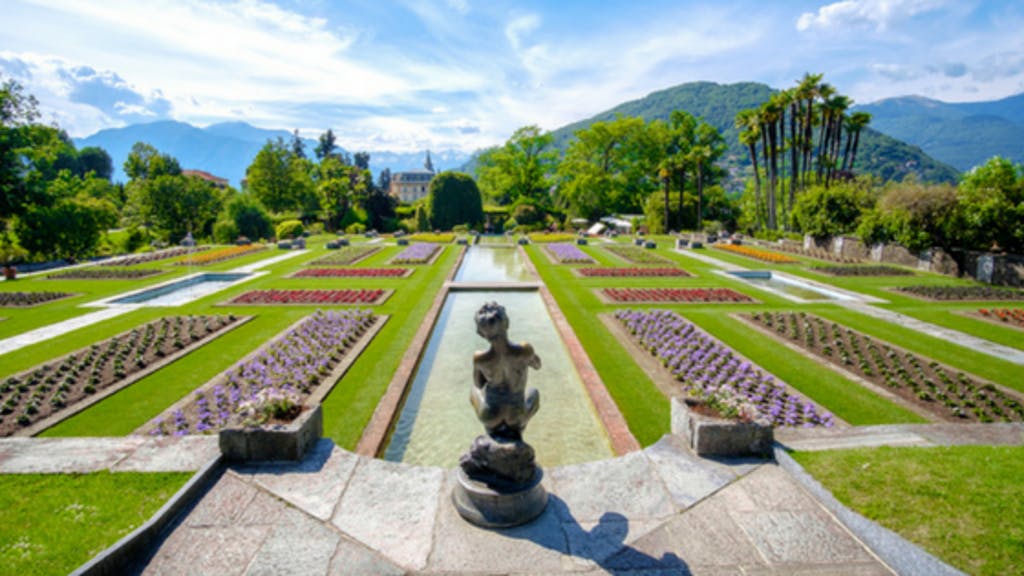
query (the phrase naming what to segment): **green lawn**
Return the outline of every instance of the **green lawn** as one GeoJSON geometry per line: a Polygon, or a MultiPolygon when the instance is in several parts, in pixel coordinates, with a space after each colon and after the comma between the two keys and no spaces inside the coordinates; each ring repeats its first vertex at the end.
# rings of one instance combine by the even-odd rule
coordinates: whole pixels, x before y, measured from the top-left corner
{"type": "Polygon", "coordinates": [[[186,473],[118,473],[101,472],[90,474],[30,474],[0,475],[0,575],[38,575],[67,574],[142,524],[166,502],[191,476],[186,473]]]}
{"type": "Polygon", "coordinates": [[[1024,447],[997,447],[963,446],[934,448],[887,448],[795,453],[794,457],[843,503],[867,517],[893,530],[954,566],[970,574],[991,575],[1024,574],[1024,447]]]}

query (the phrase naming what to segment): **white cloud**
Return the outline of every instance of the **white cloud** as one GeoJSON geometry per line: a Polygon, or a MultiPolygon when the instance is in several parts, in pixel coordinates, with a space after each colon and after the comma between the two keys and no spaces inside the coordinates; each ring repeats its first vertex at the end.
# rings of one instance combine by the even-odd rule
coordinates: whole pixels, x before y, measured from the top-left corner
{"type": "Polygon", "coordinates": [[[933,10],[947,4],[949,0],[843,0],[820,7],[817,12],[807,12],[800,15],[796,23],[797,30],[804,31],[815,29],[823,29],[875,28],[880,31],[886,30],[891,23],[933,10]]]}
{"type": "Polygon", "coordinates": [[[508,23],[505,28],[505,35],[514,50],[519,50],[522,44],[523,37],[535,30],[540,26],[541,21],[539,16],[535,14],[527,14],[515,18],[508,23]]]}

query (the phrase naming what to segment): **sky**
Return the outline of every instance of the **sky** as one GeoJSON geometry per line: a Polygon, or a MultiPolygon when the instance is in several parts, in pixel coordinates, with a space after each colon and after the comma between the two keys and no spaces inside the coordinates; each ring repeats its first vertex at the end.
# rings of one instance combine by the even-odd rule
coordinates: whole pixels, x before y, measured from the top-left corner
{"type": "Polygon", "coordinates": [[[576,0],[507,2],[502,0],[129,0],[3,0],[0,22],[0,76],[14,79],[39,99],[44,120],[57,123],[75,138],[107,128],[171,118],[201,126],[239,120],[265,128],[297,129],[309,138],[331,128],[344,148],[407,152],[426,149],[471,151],[504,142],[518,127],[533,124],[551,130],[664,88],[691,81],[761,82],[776,88],[790,87],[807,72],[824,73],[826,80],[861,104],[912,93],[946,101],[992,100],[1024,92],[1024,4],[1021,0],[896,0],[786,1],[576,0]]]}

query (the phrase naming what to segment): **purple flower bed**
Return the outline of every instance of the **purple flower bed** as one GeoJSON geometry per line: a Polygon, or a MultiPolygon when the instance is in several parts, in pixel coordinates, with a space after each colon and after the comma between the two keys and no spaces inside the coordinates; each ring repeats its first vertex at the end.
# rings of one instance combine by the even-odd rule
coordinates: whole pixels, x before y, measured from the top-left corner
{"type": "Polygon", "coordinates": [[[789,393],[770,376],[751,364],[736,357],[730,349],[712,338],[674,312],[663,310],[619,310],[614,317],[623,323],[637,343],[659,359],[662,363],[683,385],[683,390],[692,395],[700,397],[721,396],[738,396],[747,400],[776,426],[830,427],[834,425],[833,416],[827,412],[819,412],[818,407],[789,393]]]}
{"type": "Polygon", "coordinates": [[[229,425],[264,423],[267,419],[287,414],[294,417],[307,397],[316,389],[340,361],[347,349],[355,343],[376,320],[376,316],[368,310],[343,310],[339,311],[318,311],[290,332],[253,358],[238,364],[229,371],[227,382],[196,393],[190,403],[167,416],[163,415],[143,429],[153,436],[214,433],[229,425]]]}
{"type": "Polygon", "coordinates": [[[391,264],[424,264],[428,262],[437,251],[441,249],[441,245],[426,243],[413,243],[392,259],[391,264]]]}
{"type": "Polygon", "coordinates": [[[591,264],[596,261],[573,244],[563,243],[554,243],[546,246],[546,248],[560,263],[584,263],[591,264]]]}

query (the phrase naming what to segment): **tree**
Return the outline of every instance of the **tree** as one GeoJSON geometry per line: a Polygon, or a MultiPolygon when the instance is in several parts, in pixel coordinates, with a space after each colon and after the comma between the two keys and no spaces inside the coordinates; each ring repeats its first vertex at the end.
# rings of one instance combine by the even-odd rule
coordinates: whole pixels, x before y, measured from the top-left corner
{"type": "Polygon", "coordinates": [[[390,191],[391,179],[391,172],[389,168],[385,168],[379,173],[378,178],[377,189],[387,193],[390,191]]]}
{"type": "Polygon", "coordinates": [[[24,174],[26,169],[21,151],[28,145],[28,128],[38,117],[38,103],[34,96],[25,93],[22,86],[12,79],[4,80],[0,74],[0,226],[7,219],[16,214],[23,212],[26,189],[24,174]]]}
{"type": "Polygon", "coordinates": [[[870,190],[870,178],[856,181],[844,182],[828,188],[823,185],[815,185],[804,191],[797,200],[792,211],[792,222],[795,229],[819,239],[823,239],[853,232],[857,229],[863,213],[874,207],[875,200],[870,190]]]}
{"type": "Polygon", "coordinates": [[[964,248],[978,250],[1002,249],[1017,254],[1024,253],[1024,168],[1000,157],[994,157],[965,175],[959,187],[953,226],[962,233],[964,248]]]}
{"type": "Polygon", "coordinates": [[[87,175],[91,172],[98,178],[106,180],[110,180],[113,172],[112,160],[110,156],[104,149],[97,147],[85,147],[78,152],[78,169],[77,174],[83,177],[87,175]]]}
{"type": "Polygon", "coordinates": [[[370,153],[365,151],[361,151],[355,153],[353,157],[353,162],[356,167],[361,170],[370,170],[370,153]]]}
{"type": "Polygon", "coordinates": [[[550,149],[552,138],[550,133],[542,132],[538,125],[519,127],[503,146],[486,151],[479,156],[476,173],[486,194],[502,205],[515,203],[522,198],[529,199],[542,205],[548,204],[548,192],[551,186],[549,175],[554,169],[557,158],[557,152],[550,149]]]}
{"type": "Polygon", "coordinates": [[[299,129],[294,129],[292,136],[291,147],[293,157],[305,159],[306,158],[305,145],[299,133],[299,129]]]}
{"type": "Polygon", "coordinates": [[[256,156],[246,172],[249,190],[260,203],[272,212],[280,212],[298,209],[300,205],[300,198],[294,185],[296,181],[302,181],[302,177],[293,169],[291,152],[279,137],[276,141],[268,141],[256,156]]]}
{"type": "Polygon", "coordinates": [[[713,171],[713,164],[719,159],[726,149],[724,140],[717,129],[701,120],[697,125],[694,143],[688,156],[693,167],[696,182],[697,194],[697,208],[696,213],[697,229],[703,229],[704,195],[704,184],[708,173],[713,171]]]}
{"type": "Polygon", "coordinates": [[[314,152],[318,161],[322,161],[325,158],[332,156],[336,147],[336,138],[331,129],[329,129],[319,137],[319,142],[314,152]]]}
{"type": "Polygon", "coordinates": [[[18,219],[15,231],[22,246],[31,252],[49,258],[61,258],[74,261],[95,252],[103,233],[117,223],[117,209],[110,201],[93,197],[85,192],[86,182],[64,170],[59,177],[49,183],[47,192],[51,202],[31,205],[18,219]]]}
{"type": "Polygon", "coordinates": [[[167,175],[181,175],[181,169],[177,159],[167,154],[161,154],[155,147],[138,141],[132,148],[124,164],[124,170],[130,180],[140,180],[155,179],[160,176],[167,175]]]}
{"type": "Polygon", "coordinates": [[[229,220],[234,223],[237,233],[250,239],[272,238],[274,232],[272,220],[262,205],[255,198],[248,194],[239,194],[226,203],[224,210],[229,220]]]}
{"type": "Polygon", "coordinates": [[[378,188],[373,188],[368,197],[365,206],[368,215],[370,227],[377,230],[385,231],[393,228],[394,224],[393,220],[396,216],[395,209],[397,201],[385,190],[378,188]]]}
{"type": "Polygon", "coordinates": [[[469,175],[452,171],[446,171],[436,176],[431,182],[427,200],[428,209],[431,223],[436,229],[449,230],[456,225],[463,224],[470,226],[477,226],[483,222],[483,212],[481,195],[475,181],[469,175]]]}
{"type": "Polygon", "coordinates": [[[889,183],[875,209],[864,214],[856,232],[867,245],[889,242],[896,242],[912,252],[920,252],[935,246],[940,247],[956,261],[958,268],[962,270],[963,254],[957,255],[962,239],[961,231],[957,229],[953,215],[957,206],[957,189],[950,184],[922,184],[911,176],[898,183],[889,183]]]}
{"type": "Polygon", "coordinates": [[[130,202],[137,207],[137,212],[142,218],[144,222],[148,222],[166,238],[174,242],[178,241],[190,232],[197,236],[209,236],[216,216],[220,211],[222,203],[218,191],[208,182],[200,178],[177,175],[161,175],[154,179],[139,182],[132,186],[130,202]]]}

